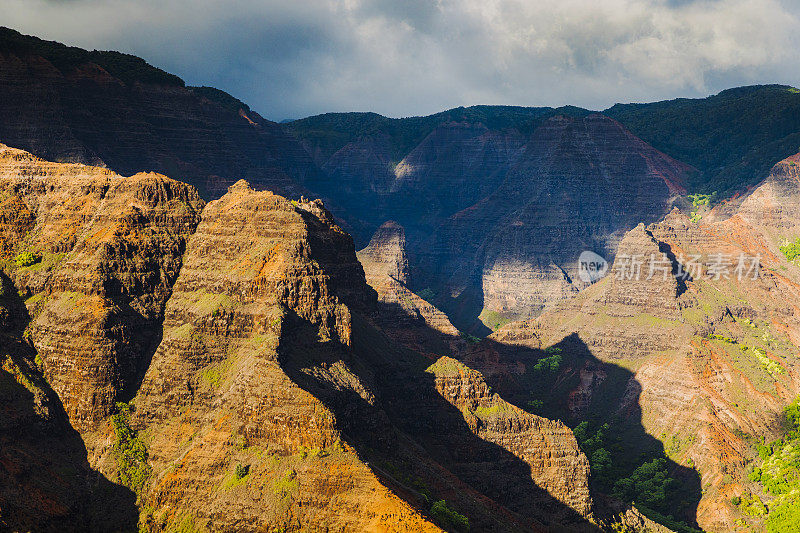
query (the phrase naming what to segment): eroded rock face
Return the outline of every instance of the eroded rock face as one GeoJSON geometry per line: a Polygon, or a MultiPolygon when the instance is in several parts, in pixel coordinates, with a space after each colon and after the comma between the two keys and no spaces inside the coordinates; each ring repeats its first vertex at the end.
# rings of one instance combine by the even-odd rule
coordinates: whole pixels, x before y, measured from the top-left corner
{"type": "Polygon", "coordinates": [[[673,463],[673,471],[685,473],[684,483],[698,486],[696,515],[699,525],[710,531],[730,531],[739,519],[758,527],[758,518],[744,517],[729,499],[758,488],[746,480],[745,470],[755,454],[747,436],[769,436],[779,432],[781,411],[799,392],[800,328],[796,303],[800,294],[800,270],[778,250],[779,244],[799,237],[800,187],[795,156],[776,165],[768,178],[725,216],[718,215],[696,224],[675,210],[658,223],[634,228],[622,241],[617,256],[637,254],[645,259],[639,281],[616,278],[614,272],[573,299],[561,303],[534,321],[506,325],[464,358],[506,397],[516,400],[512,390],[526,390],[532,364],[551,353],[543,350],[553,346],[564,358],[557,377],[547,381],[557,399],[541,411],[576,421],[598,415],[642,449],[657,438],[673,463]],[[691,273],[685,280],[657,275],[647,280],[649,256],[665,250],[674,269],[691,273]],[[699,273],[689,262],[702,263],[699,273]],[[750,268],[757,257],[755,274],[750,268]]]}
{"type": "Polygon", "coordinates": [[[607,117],[595,114],[579,117],[557,115],[543,121],[528,137],[513,129],[497,130],[480,123],[450,122],[439,124],[388,171],[383,166],[389,157],[386,139],[370,137],[348,144],[322,164],[331,181],[319,184],[319,191],[333,199],[342,209],[336,213],[349,221],[363,243],[388,219],[404,227],[415,289],[432,288],[437,295],[436,303],[463,329],[471,328],[482,311],[510,318],[537,314],[548,304],[568,298],[587,285],[578,278],[577,258],[583,250],[592,250],[612,261],[622,236],[640,222],[653,223],[663,217],[693,169],[653,149],[607,117]]]}
{"type": "Polygon", "coordinates": [[[23,331],[30,318],[23,302],[11,280],[0,269],[0,526],[10,531],[66,531],[109,530],[117,528],[135,528],[138,518],[134,492],[115,484],[104,475],[89,467],[86,449],[79,435],[71,427],[59,399],[38,369],[34,350],[24,338],[23,331]]]}
{"type": "MultiPolygon", "coordinates": [[[[10,277],[3,283],[17,301],[0,309],[4,340],[13,329],[15,352],[7,354],[3,375],[17,383],[0,427],[13,490],[0,491],[1,509],[13,509],[32,489],[13,454],[25,453],[45,469],[56,460],[79,465],[75,479],[42,484],[40,518],[19,514],[20,528],[47,528],[63,517],[80,528],[137,519],[155,532],[182,525],[255,531],[271,527],[344,530],[438,531],[427,514],[432,498],[445,499],[477,528],[535,532],[546,528],[592,529],[586,460],[566,426],[526,414],[490,394],[479,373],[465,368],[458,383],[424,369],[452,346],[393,340],[382,305],[409,290],[387,272],[403,276],[401,228],[389,228],[388,237],[375,246],[379,295],[368,286],[351,238],[335,225],[320,201],[292,201],[238,182],[220,199],[205,205],[192,187],[152,173],[123,178],[107,170],[79,165],[50,164],[19,150],[0,148],[0,251],[10,277]],[[48,460],[31,435],[15,441],[15,427],[50,424],[43,442],[60,437],[64,442],[48,460]],[[71,490],[85,478],[125,480],[138,494],[122,487],[71,490]],[[135,460],[122,454],[121,431],[143,448],[135,460]],[[26,379],[32,380],[33,403],[25,397],[26,379]],[[34,263],[16,262],[22,252],[30,252],[34,263]],[[114,513],[98,495],[113,495],[114,513]],[[132,461],[146,461],[132,475],[132,461]],[[131,412],[119,404],[133,398],[131,412]],[[387,292],[387,278],[398,284],[387,292]]],[[[416,307],[426,319],[442,315],[432,306],[417,296],[416,307]]],[[[437,334],[458,338],[451,325],[437,334]]]]}
{"type": "Polygon", "coordinates": [[[207,198],[218,198],[236,180],[243,177],[258,187],[294,194],[302,192],[301,183],[316,173],[312,160],[300,144],[282,131],[278,124],[265,120],[244,104],[222,92],[208,88],[186,88],[180,79],[147,65],[143,60],[121,54],[111,62],[118,62],[120,72],[112,73],[100,66],[102,57],[54,43],[42,47],[38,39],[3,28],[0,32],[0,141],[50,160],[106,166],[123,175],[146,171],[159,172],[192,184],[207,198]]]}
{"type": "Polygon", "coordinates": [[[49,164],[22,151],[0,147],[0,192],[7,198],[0,207],[8,223],[0,227],[5,258],[31,252],[38,261],[10,272],[17,287],[27,296],[34,317],[27,330],[36,347],[49,383],[58,394],[74,427],[83,430],[109,415],[114,404],[137,387],[152,352],[165,305],[181,265],[186,237],[194,231],[203,203],[193,188],[156,174],[143,174],[125,178],[95,167],[49,164]]]}
{"type": "MultiPolygon", "coordinates": [[[[549,420],[529,413],[504,401],[499,395],[491,392],[480,373],[451,358],[442,357],[428,369],[434,374],[436,389],[446,400],[462,412],[469,427],[482,439],[497,444],[521,459],[530,466],[531,477],[537,485],[583,517],[591,517],[592,507],[588,484],[589,466],[585,456],[580,451],[570,429],[561,422],[549,420]]],[[[528,505],[537,506],[537,501],[530,501],[528,505]]]]}
{"type": "Polygon", "coordinates": [[[483,309],[514,314],[533,313],[585,286],[578,278],[578,256],[584,250],[592,250],[611,260],[623,235],[641,222],[654,222],[663,216],[689,167],[658,152],[630,134],[615,121],[599,115],[591,115],[583,119],[557,117],[549,120],[534,132],[523,154],[497,189],[471,207],[451,216],[437,231],[432,244],[420,252],[429,268],[447,279],[447,285],[454,296],[473,292],[483,299],[483,309]]]}
{"type": "Polygon", "coordinates": [[[386,520],[395,531],[436,529],[385,487],[344,441],[336,415],[318,397],[302,388],[287,372],[308,372],[362,402],[374,403],[374,394],[349,367],[344,354],[351,342],[351,310],[332,293],[334,284],[361,278],[361,285],[343,285],[343,295],[366,294],[349,302],[355,310],[368,311],[370,294],[349,241],[351,261],[340,263],[337,274],[331,277],[314,257],[335,257],[345,238],[318,203],[294,203],[268,192],[257,192],[241,181],[224,196],[206,206],[201,223],[189,241],[183,267],[166,309],[164,335],[136,399],[136,424],[153,436],[149,448],[155,478],[146,497],[157,509],[149,519],[159,528],[157,517],[165,512],[190,515],[195,521],[223,529],[242,528],[255,531],[272,526],[372,530],[386,520]],[[244,481],[236,477],[236,465],[247,465],[244,481]],[[317,362],[318,353],[330,354],[330,359],[317,362]],[[312,254],[329,245],[328,253],[312,254]],[[303,349],[291,348],[300,341],[303,349]]]}
{"type": "Polygon", "coordinates": [[[391,278],[403,284],[409,284],[409,268],[406,247],[405,232],[403,227],[392,221],[386,221],[374,234],[368,246],[358,252],[358,258],[362,265],[367,265],[366,270],[372,278],[391,278]]]}
{"type": "Polygon", "coordinates": [[[404,228],[395,222],[390,221],[383,224],[373,236],[368,246],[358,252],[358,259],[363,265],[367,283],[377,291],[381,309],[376,318],[383,329],[394,339],[413,349],[426,353],[449,353],[460,350],[465,345],[459,335],[459,331],[452,325],[446,315],[432,304],[411,291],[408,287],[410,279],[404,228]]]}

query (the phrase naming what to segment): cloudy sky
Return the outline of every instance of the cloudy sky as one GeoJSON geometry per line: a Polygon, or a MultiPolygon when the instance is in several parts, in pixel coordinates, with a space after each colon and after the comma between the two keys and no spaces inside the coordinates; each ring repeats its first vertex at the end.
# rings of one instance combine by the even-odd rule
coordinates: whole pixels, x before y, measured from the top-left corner
{"type": "Polygon", "coordinates": [[[496,104],[557,106],[567,104],[602,110],[616,102],[647,101],[684,96],[704,96],[729,87],[757,83],[800,85],[800,1],[794,0],[229,0],[0,0],[0,24],[31,34],[90,49],[113,49],[135,54],[185,79],[188,84],[217,86],[242,99],[267,118],[278,120],[332,111],[375,111],[392,117],[426,114],[461,105],[496,104]]]}

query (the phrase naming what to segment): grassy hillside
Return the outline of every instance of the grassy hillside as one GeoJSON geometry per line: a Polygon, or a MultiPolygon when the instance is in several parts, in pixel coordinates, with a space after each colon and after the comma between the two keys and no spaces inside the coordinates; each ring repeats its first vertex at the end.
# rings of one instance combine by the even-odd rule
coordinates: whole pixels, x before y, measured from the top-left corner
{"type": "Polygon", "coordinates": [[[635,134],[658,149],[675,158],[695,166],[702,172],[693,178],[690,187],[693,192],[709,193],[718,192],[721,199],[757,183],[767,175],[773,164],[799,151],[800,147],[800,90],[783,85],[764,85],[730,89],[704,99],[680,99],[644,104],[617,104],[603,113],[619,121],[635,134]]]}
{"type": "Polygon", "coordinates": [[[765,502],[756,494],[747,493],[740,497],[736,497],[733,502],[748,516],[766,517],[765,524],[767,533],[778,533],[792,531],[800,524],[800,398],[785,409],[785,436],[768,444],[757,444],[760,459],[749,475],[750,480],[759,482],[765,494],[772,499],[765,502]]]}

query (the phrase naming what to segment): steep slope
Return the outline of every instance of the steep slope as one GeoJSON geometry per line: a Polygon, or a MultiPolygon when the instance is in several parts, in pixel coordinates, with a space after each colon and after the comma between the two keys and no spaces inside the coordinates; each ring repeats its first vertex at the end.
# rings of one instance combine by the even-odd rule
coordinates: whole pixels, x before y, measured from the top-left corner
{"type": "MultiPolygon", "coordinates": [[[[374,303],[354,255],[352,241],[333,225],[328,214],[316,203],[293,204],[268,192],[257,193],[241,182],[204,210],[203,219],[189,243],[184,265],[167,307],[163,338],[137,396],[134,424],[146,437],[154,475],[143,496],[153,510],[150,520],[158,529],[160,516],[192,517],[192,521],[227,528],[274,526],[374,530],[383,522],[388,530],[417,530],[431,526],[378,481],[388,476],[388,487],[403,489],[404,477],[378,466],[370,470],[360,458],[364,454],[372,465],[393,465],[402,454],[428,465],[413,478],[417,487],[442,482],[440,472],[431,473],[438,461],[401,438],[395,427],[413,438],[418,430],[405,408],[388,407],[408,393],[407,384],[416,370],[402,367],[398,361],[416,362],[419,355],[374,353],[377,331],[357,315],[373,312],[374,303]],[[326,255],[349,256],[351,260],[325,264],[326,255]]],[[[538,507],[527,520],[553,520],[580,525],[580,516],[590,516],[585,464],[566,426],[519,412],[516,416],[529,421],[521,433],[516,424],[499,427],[492,436],[452,429],[428,434],[422,448],[461,438],[468,450],[481,440],[501,444],[496,453],[509,455],[500,471],[528,463],[536,465],[526,479],[564,500],[560,507],[538,507]],[[513,455],[503,450],[513,443],[522,448],[513,455]]],[[[476,524],[500,522],[476,495],[450,497],[476,524]]],[[[435,387],[424,382],[418,384],[419,407],[449,421],[454,415],[435,406],[443,400],[435,387]]],[[[462,460],[461,471],[445,463],[455,476],[449,483],[470,483],[479,465],[462,460]]],[[[508,404],[488,396],[474,400],[474,408],[508,404]]],[[[473,376],[464,387],[480,387],[480,376],[473,376]]],[[[477,489],[501,482],[482,478],[477,489]]],[[[510,494],[521,495],[529,488],[511,487],[510,494]]],[[[516,511],[528,517],[530,512],[513,504],[516,511]]],[[[538,495],[538,502],[549,501],[553,497],[538,495]]],[[[528,529],[518,521],[511,529],[528,529]]]]}
{"type": "Polygon", "coordinates": [[[376,116],[322,115],[288,125],[312,149],[329,179],[316,188],[342,208],[335,213],[348,221],[358,241],[365,243],[386,220],[396,220],[405,230],[413,289],[420,291],[427,289],[435,294],[434,300],[458,327],[479,332],[488,330],[475,319],[491,324],[540,312],[547,304],[568,297],[584,286],[577,278],[576,257],[587,248],[611,257],[622,234],[640,222],[654,222],[664,215],[694,169],[655,150],[610,119],[578,109],[542,109],[530,114],[486,107],[461,109],[429,117],[393,120],[376,116]]]}
{"type": "MultiPolygon", "coordinates": [[[[49,163],[17,149],[0,148],[0,239],[3,262],[3,351],[0,474],[7,483],[0,492],[0,520],[16,529],[109,529],[108,524],[135,524],[152,531],[188,528],[256,531],[270,528],[387,531],[480,530],[527,531],[592,531],[593,504],[588,491],[588,464],[568,426],[517,409],[490,391],[480,374],[445,356],[447,343],[420,354],[421,346],[395,341],[381,329],[388,318],[365,279],[351,238],[338,227],[319,201],[291,201],[237,181],[222,198],[206,206],[192,187],[152,173],[123,178],[103,168],[49,163]]],[[[390,243],[388,253],[374,254],[380,275],[403,277],[402,229],[389,226],[374,248],[390,243]]]]}
{"type": "Polygon", "coordinates": [[[459,351],[465,344],[458,331],[450,322],[446,315],[432,304],[413,292],[408,287],[411,275],[408,261],[404,227],[392,221],[387,221],[375,232],[368,246],[359,251],[357,256],[364,268],[367,283],[377,291],[380,309],[376,319],[384,330],[395,340],[422,353],[445,354],[459,351]]]}
{"type": "MultiPolygon", "coordinates": [[[[623,239],[610,275],[570,301],[561,303],[535,321],[506,325],[465,358],[507,397],[549,417],[561,416],[572,424],[588,421],[578,438],[593,460],[593,486],[667,513],[674,501],[663,508],[652,488],[637,484],[635,470],[646,462],[661,459],[665,473],[699,499],[696,514],[698,523],[709,531],[731,531],[737,524],[758,527],[764,514],[741,506],[755,497],[768,498],[746,477],[748,465],[755,455],[752,443],[770,439],[781,430],[782,410],[799,393],[800,325],[797,303],[800,292],[800,270],[778,248],[800,236],[800,175],[797,155],[776,165],[766,180],[744,199],[734,215],[696,224],[675,210],[659,223],[635,228],[623,239]],[[610,452],[614,467],[603,472],[603,454],[610,452]],[[633,258],[637,256],[641,275],[630,277],[633,258]],[[639,458],[633,450],[651,450],[639,458]],[[697,470],[701,478],[693,481],[691,470],[697,470]],[[631,485],[619,483],[627,475],[631,485]]],[[[691,523],[695,511],[685,505],[682,518],[691,523]]]]}
{"type": "Polygon", "coordinates": [[[219,197],[237,178],[246,177],[256,186],[296,195],[302,192],[301,182],[315,173],[313,162],[300,145],[276,124],[262,118],[246,105],[217,89],[185,87],[182,80],[149,65],[139,58],[115,52],[91,52],[23,35],[7,28],[0,28],[0,141],[53,161],[104,165],[123,175],[146,171],[160,172],[194,185],[205,198],[219,197]]]}
{"type": "MultiPolygon", "coordinates": [[[[304,358],[313,358],[313,350],[336,354],[350,343],[350,312],[330,291],[335,282],[347,281],[346,276],[329,276],[312,258],[314,226],[304,219],[317,217],[314,203],[297,206],[268,192],[257,193],[240,181],[223,198],[208,205],[196,233],[190,239],[183,269],[167,306],[163,338],[136,398],[135,425],[145,429],[154,477],[145,498],[154,507],[148,520],[159,530],[159,516],[175,516],[217,528],[259,530],[265,527],[378,530],[383,519],[389,523],[387,530],[436,530],[399,499],[388,491],[350,448],[344,446],[335,416],[321,400],[301,389],[285,372],[282,358],[302,355],[285,353],[287,338],[306,337],[304,358]]],[[[315,369],[346,395],[355,394],[365,402],[374,401],[372,394],[342,359],[315,369]]],[[[335,249],[347,244],[346,234],[330,245],[335,249]]],[[[346,267],[361,270],[354,260],[346,267]]]]}
{"type": "Polygon", "coordinates": [[[134,494],[126,488],[116,485],[100,473],[89,467],[86,450],[78,434],[70,427],[60,402],[36,367],[34,351],[23,339],[23,329],[29,318],[23,302],[8,277],[0,270],[0,528],[9,531],[63,531],[64,523],[73,524],[74,529],[91,530],[134,529],[138,516],[134,494]]]}
{"type": "Polygon", "coordinates": [[[692,192],[717,193],[721,199],[755,185],[767,174],[773,163],[794,154],[800,144],[800,91],[793,87],[777,85],[764,85],[729,89],[703,99],[680,99],[642,104],[618,104],[602,113],[619,121],[636,135],[660,150],[675,158],[690,164],[701,171],[690,179],[689,187],[692,192]]]}
{"type": "Polygon", "coordinates": [[[558,117],[549,120],[534,132],[522,156],[497,189],[474,205],[452,216],[438,228],[432,241],[419,251],[421,267],[432,282],[443,281],[441,290],[452,300],[447,307],[454,317],[463,312],[468,316],[487,311],[513,316],[528,315],[572,294],[585,285],[577,276],[577,259],[582,250],[591,250],[612,258],[621,235],[640,222],[655,222],[666,212],[691,168],[658,152],[630,134],[616,122],[600,115],[591,115],[582,119],[558,117]]]}
{"type": "Polygon", "coordinates": [[[125,178],[95,167],[49,163],[17,150],[0,145],[0,242],[10,275],[34,316],[26,331],[38,350],[40,365],[51,386],[57,392],[74,427],[83,430],[110,414],[115,402],[132,393],[148,363],[148,351],[158,339],[157,330],[170,289],[179,271],[186,237],[194,231],[203,204],[195,190],[186,185],[156,174],[141,174],[125,178]],[[18,261],[28,253],[30,261],[18,261]]]}

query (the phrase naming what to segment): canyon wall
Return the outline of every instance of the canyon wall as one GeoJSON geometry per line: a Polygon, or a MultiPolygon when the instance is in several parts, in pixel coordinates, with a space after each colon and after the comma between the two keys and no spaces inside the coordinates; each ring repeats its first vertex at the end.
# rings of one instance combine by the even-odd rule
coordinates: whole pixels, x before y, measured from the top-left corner
{"type": "MultiPolygon", "coordinates": [[[[594,531],[588,463],[566,425],[523,412],[490,392],[479,374],[446,357],[452,344],[430,345],[392,337],[392,313],[385,308],[387,287],[405,292],[402,229],[389,225],[376,241],[372,279],[391,279],[398,285],[368,285],[351,237],[340,229],[320,201],[292,201],[239,181],[221,198],[206,205],[193,187],[153,173],[122,177],[104,168],[48,162],[4,145],[0,149],[0,239],[3,274],[3,393],[8,400],[2,418],[3,463],[0,473],[10,482],[0,494],[0,518],[11,527],[50,530],[67,520],[77,530],[127,522],[156,532],[176,527],[258,531],[266,528],[383,531],[433,531],[456,528],[438,508],[450,506],[476,529],[594,531]],[[61,441],[48,457],[42,446],[55,439],[61,441]],[[24,509],[26,495],[35,493],[37,504],[24,509]],[[50,476],[54,468],[69,469],[70,476],[50,476]]],[[[462,343],[452,325],[437,332],[462,343]]]]}

